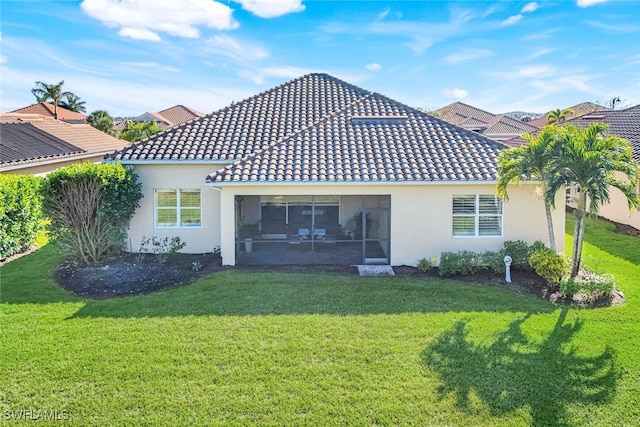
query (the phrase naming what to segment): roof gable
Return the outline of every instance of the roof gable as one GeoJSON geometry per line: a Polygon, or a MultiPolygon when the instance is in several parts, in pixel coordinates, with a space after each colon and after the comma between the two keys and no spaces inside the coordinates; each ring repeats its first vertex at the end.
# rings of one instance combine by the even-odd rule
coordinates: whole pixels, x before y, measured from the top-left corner
{"type": "MultiPolygon", "coordinates": [[[[9,113],[37,114],[50,117],[54,117],[54,105],[46,102],[40,102],[29,106],[12,111],[9,113]]],[[[71,122],[86,122],[86,115],[66,109],[58,105],[57,110],[59,120],[71,122]]]]}

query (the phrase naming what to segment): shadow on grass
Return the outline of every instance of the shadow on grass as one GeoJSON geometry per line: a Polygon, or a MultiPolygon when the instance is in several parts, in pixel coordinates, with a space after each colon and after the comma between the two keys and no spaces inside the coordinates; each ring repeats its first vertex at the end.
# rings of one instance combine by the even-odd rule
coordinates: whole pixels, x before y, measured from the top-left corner
{"type": "Polygon", "coordinates": [[[590,357],[577,355],[574,350],[567,348],[573,337],[584,324],[578,320],[572,324],[565,322],[568,309],[563,307],[553,330],[541,344],[532,343],[521,330],[521,326],[530,315],[515,321],[491,345],[476,345],[467,339],[466,322],[458,322],[453,329],[444,334],[423,352],[424,363],[438,374],[442,383],[438,390],[441,399],[452,392],[455,396],[457,407],[464,411],[471,409],[472,395],[478,396],[488,407],[493,415],[502,416],[526,407],[531,411],[532,425],[544,426],[570,424],[566,419],[566,407],[570,404],[597,405],[609,401],[614,395],[616,386],[615,355],[608,346],[601,355],[590,357]]]}
{"type": "MultiPolygon", "coordinates": [[[[605,219],[594,217],[587,217],[585,228],[585,237],[584,241],[614,256],[625,260],[636,265],[640,265],[640,237],[615,232],[616,228],[615,224],[605,219]]],[[[573,235],[575,221],[573,213],[567,212],[566,233],[573,235]]],[[[570,252],[571,247],[567,248],[570,252]]]]}
{"type": "Polygon", "coordinates": [[[414,279],[405,277],[387,278],[368,278],[351,275],[331,274],[303,274],[236,271],[217,273],[188,286],[142,296],[107,300],[85,300],[85,304],[74,317],[156,317],[198,315],[232,316],[298,315],[303,314],[357,315],[442,312],[509,312],[548,313],[554,310],[555,306],[545,301],[485,286],[438,279],[414,279]]]}

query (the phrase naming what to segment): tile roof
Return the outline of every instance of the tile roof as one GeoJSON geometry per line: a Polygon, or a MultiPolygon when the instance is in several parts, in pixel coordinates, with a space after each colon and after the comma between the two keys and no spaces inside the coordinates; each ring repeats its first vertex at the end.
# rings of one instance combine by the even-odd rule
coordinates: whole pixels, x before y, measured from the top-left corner
{"type": "Polygon", "coordinates": [[[210,175],[206,180],[219,184],[234,182],[328,182],[491,181],[496,179],[496,157],[504,145],[375,93],[370,92],[325,74],[310,74],[274,88],[206,116],[178,126],[110,155],[111,160],[133,161],[156,160],[228,160],[234,163],[210,175]]]}
{"type": "Polygon", "coordinates": [[[172,107],[162,110],[157,113],[172,125],[179,124],[199,117],[203,117],[204,114],[196,110],[186,107],[182,105],[177,105],[172,107]]]}
{"type": "Polygon", "coordinates": [[[436,113],[445,120],[469,130],[475,131],[495,140],[503,142],[508,140],[514,143],[521,140],[520,136],[526,132],[532,133],[538,131],[538,127],[526,122],[514,119],[505,115],[496,115],[461,102],[456,102],[436,110],[436,113]]]}
{"type": "MultiPolygon", "coordinates": [[[[54,117],[54,105],[46,102],[41,102],[22,108],[10,112],[10,113],[31,114],[38,114],[43,116],[54,117]]],[[[86,116],[82,114],[64,108],[60,106],[57,107],[58,116],[58,120],[76,123],[86,123],[86,116]]]]}
{"type": "MultiPolygon", "coordinates": [[[[108,153],[130,144],[128,141],[118,139],[98,130],[87,124],[73,124],[36,114],[5,113],[0,115],[0,124],[27,124],[39,130],[37,134],[33,133],[28,140],[22,142],[34,146],[40,146],[49,144],[54,140],[60,140],[71,147],[67,153],[80,153],[100,155],[108,153]]],[[[2,150],[5,150],[5,138],[2,134],[2,150]]],[[[32,161],[36,162],[41,160],[39,156],[34,156],[32,161]]],[[[30,150],[26,146],[22,150],[30,150]]]]}
{"type": "Polygon", "coordinates": [[[66,142],[61,139],[42,130],[30,123],[20,122],[15,123],[0,123],[0,164],[6,164],[16,162],[23,162],[36,159],[41,160],[74,154],[78,154],[85,151],[66,142]]]}
{"type": "Polygon", "coordinates": [[[574,125],[578,127],[587,127],[593,123],[601,122],[609,125],[607,133],[617,135],[630,141],[633,147],[633,158],[640,163],[640,105],[635,106],[624,110],[603,110],[597,111],[569,120],[566,122],[574,125]]]}
{"type": "MultiPolygon", "coordinates": [[[[588,102],[584,102],[567,108],[573,109],[574,113],[574,117],[578,117],[595,111],[605,110],[609,110],[608,108],[594,103],[588,102]]],[[[549,122],[545,114],[538,118],[530,121],[529,123],[540,128],[544,127],[549,122]]]]}

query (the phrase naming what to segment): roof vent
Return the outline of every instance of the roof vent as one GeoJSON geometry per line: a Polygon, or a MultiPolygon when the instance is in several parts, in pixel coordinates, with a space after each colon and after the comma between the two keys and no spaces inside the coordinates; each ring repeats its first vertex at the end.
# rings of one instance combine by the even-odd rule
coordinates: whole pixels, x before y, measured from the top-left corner
{"type": "Polygon", "coordinates": [[[351,116],[351,123],[371,123],[375,124],[382,123],[397,124],[401,124],[405,123],[408,119],[407,115],[365,115],[361,116],[351,116]]]}

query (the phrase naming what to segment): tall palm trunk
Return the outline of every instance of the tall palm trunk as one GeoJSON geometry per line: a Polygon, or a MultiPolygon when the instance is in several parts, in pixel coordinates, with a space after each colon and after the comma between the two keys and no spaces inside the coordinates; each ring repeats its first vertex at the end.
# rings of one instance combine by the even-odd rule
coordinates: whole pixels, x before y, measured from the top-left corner
{"type": "Polygon", "coordinates": [[[581,191],[574,214],[576,219],[574,227],[573,246],[572,260],[571,277],[573,278],[577,276],[580,268],[582,248],[583,244],[586,215],[586,192],[581,191]]]}
{"type": "Polygon", "coordinates": [[[547,221],[548,230],[550,243],[550,247],[555,253],[556,251],[555,236],[554,234],[553,221],[551,213],[551,210],[549,205],[545,203],[545,209],[547,221]]]}

